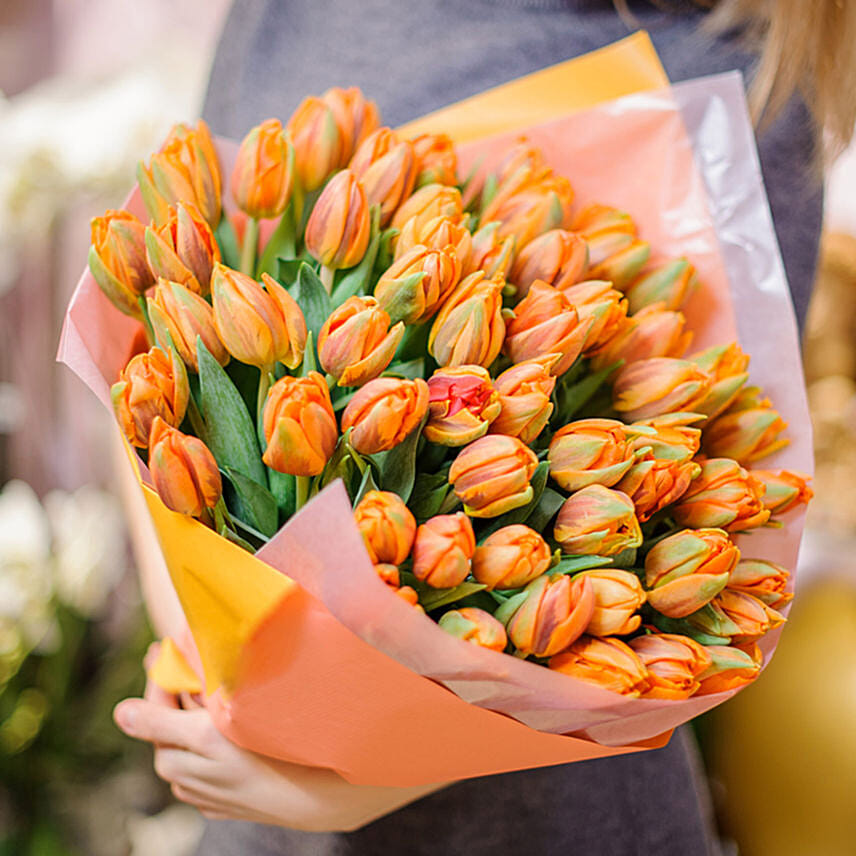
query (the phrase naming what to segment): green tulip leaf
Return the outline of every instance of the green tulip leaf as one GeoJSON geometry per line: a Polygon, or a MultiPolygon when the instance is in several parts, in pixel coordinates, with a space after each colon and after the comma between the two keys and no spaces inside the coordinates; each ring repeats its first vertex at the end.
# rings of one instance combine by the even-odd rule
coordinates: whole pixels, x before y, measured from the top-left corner
{"type": "MultiPolygon", "coordinates": [[[[501,528],[509,525],[526,523],[538,506],[545,489],[549,473],[549,464],[545,461],[538,465],[531,479],[530,484],[533,490],[533,497],[526,505],[516,508],[496,518],[484,529],[479,532],[480,542],[489,535],[501,528]]],[[[535,530],[540,532],[540,528],[535,530]]]]}
{"type": "Polygon", "coordinates": [[[267,471],[270,491],[274,498],[280,513],[280,518],[283,522],[294,514],[296,505],[296,490],[295,477],[289,474],[281,473],[268,467],[267,471]]]}
{"type": "Polygon", "coordinates": [[[300,307],[304,315],[308,331],[312,333],[317,343],[320,330],[332,311],[333,307],[329,296],[320,278],[311,265],[304,261],[300,266],[292,295],[300,307]]]}
{"type": "Polygon", "coordinates": [[[353,497],[353,504],[355,508],[368,492],[378,490],[377,484],[375,483],[374,474],[371,466],[367,466],[362,475],[361,480],[353,497]]]}
{"type": "Polygon", "coordinates": [[[427,411],[419,424],[402,442],[388,451],[378,454],[374,456],[380,471],[380,489],[398,494],[406,503],[409,499],[415,482],[417,449],[422,429],[428,418],[427,411]]]}
{"type": "Polygon", "coordinates": [[[223,263],[228,267],[238,269],[240,265],[240,249],[234,229],[228,217],[223,215],[214,233],[220,250],[223,263]]]}
{"type": "Polygon", "coordinates": [[[623,365],[625,361],[621,360],[611,365],[598,371],[585,375],[582,380],[572,383],[565,382],[565,378],[556,387],[556,407],[554,415],[551,421],[553,425],[562,426],[570,422],[573,418],[593,397],[601,388],[611,375],[623,365]]]}
{"type": "Polygon", "coordinates": [[[439,473],[418,473],[415,478],[414,486],[407,504],[418,521],[423,521],[440,513],[440,509],[451,488],[447,480],[448,467],[439,473]]]}
{"type": "Polygon", "coordinates": [[[586,570],[612,565],[612,558],[594,555],[576,555],[562,558],[557,565],[549,570],[549,573],[566,574],[574,574],[586,570]]]}
{"type": "Polygon", "coordinates": [[[393,377],[409,379],[425,378],[425,362],[424,358],[418,358],[406,362],[398,361],[391,363],[383,373],[384,377],[393,377]]]}
{"type": "Polygon", "coordinates": [[[427,612],[452,604],[485,589],[485,585],[470,581],[466,581],[455,587],[444,589],[437,589],[424,586],[423,591],[428,590],[424,594],[418,590],[420,603],[427,612]]]}
{"type": "Polygon", "coordinates": [[[266,488],[231,467],[225,467],[225,471],[235,490],[240,498],[242,506],[248,516],[247,523],[265,536],[270,537],[278,530],[278,506],[274,495],[266,488]]]}

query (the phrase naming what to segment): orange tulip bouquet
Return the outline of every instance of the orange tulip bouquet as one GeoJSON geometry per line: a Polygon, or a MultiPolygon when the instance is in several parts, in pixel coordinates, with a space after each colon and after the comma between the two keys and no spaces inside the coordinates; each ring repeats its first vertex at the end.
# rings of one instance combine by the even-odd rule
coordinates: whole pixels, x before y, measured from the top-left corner
{"type": "MultiPolygon", "coordinates": [[[[653,160],[650,175],[606,175],[617,140],[608,110],[590,115],[587,162],[572,145],[584,113],[458,146],[440,130],[414,134],[383,127],[377,106],[356,89],[335,89],[304,100],[285,125],[272,118],[251,129],[238,148],[212,138],[204,123],[177,126],[138,174],[137,214],[112,210],[92,223],[87,319],[75,329],[95,364],[108,349],[116,363],[103,371],[118,424],[138,459],[165,553],[193,633],[179,658],[233,740],[271,755],[335,768],[354,781],[430,781],[660,745],[671,728],[755,678],[772,646],[757,643],[785,620],[781,610],[792,597],[789,570],[770,546],[812,493],[803,474],[763,463],[788,444],[788,424],[750,373],[748,350],[779,348],[785,333],[759,328],[737,345],[721,245],[697,241],[717,220],[669,226],[653,160]],[[241,587],[254,590],[254,603],[236,638],[198,594],[240,612],[241,587]],[[406,714],[411,742],[436,725],[449,751],[428,739],[424,759],[388,721],[406,714]],[[347,729],[364,704],[383,705],[382,726],[364,735],[347,729]],[[299,750],[275,731],[303,705],[320,724],[297,723],[299,750]],[[175,527],[197,539],[192,588],[175,527]],[[337,750],[339,728],[376,759],[337,750]],[[291,589],[255,577],[248,562],[275,570],[291,589]],[[313,608],[337,630],[306,631],[313,608]],[[321,665],[293,665],[309,649],[323,649],[321,665]],[[502,740],[520,747],[506,757],[495,745],[502,740]],[[397,692],[422,714],[398,709],[397,692]],[[529,746],[522,731],[550,739],[529,746]]],[[[698,196],[705,197],[680,120],[672,129],[684,148],[659,155],[698,196]]],[[[805,417],[789,403],[791,430],[805,417]]],[[[799,361],[790,327],[787,360],[799,361]]]]}

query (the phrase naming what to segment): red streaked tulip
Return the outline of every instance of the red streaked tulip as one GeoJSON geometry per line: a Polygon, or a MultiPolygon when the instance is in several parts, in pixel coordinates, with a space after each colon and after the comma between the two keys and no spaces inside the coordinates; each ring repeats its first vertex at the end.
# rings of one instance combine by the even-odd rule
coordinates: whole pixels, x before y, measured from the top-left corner
{"type": "Polygon", "coordinates": [[[787,604],[793,597],[793,593],[785,591],[791,576],[787,569],[771,561],[760,559],[741,559],[731,572],[728,583],[728,589],[753,596],[774,609],[778,609],[787,604]]]}
{"type": "Polygon", "coordinates": [[[691,411],[695,403],[703,400],[710,388],[710,377],[692,362],[670,358],[658,357],[634,362],[621,368],[615,376],[613,388],[613,408],[626,420],[635,421],[678,411],[691,411]]]}
{"type": "Polygon", "coordinates": [[[530,502],[534,494],[530,482],[538,463],[536,455],[517,438],[500,435],[487,435],[466,446],[457,456],[450,468],[448,479],[468,515],[475,517],[495,517],[530,502]]]}
{"type": "Polygon", "coordinates": [[[763,484],[765,488],[762,499],[764,506],[770,511],[771,515],[776,516],[783,514],[802,504],[807,504],[813,496],[813,492],[806,482],[811,478],[807,475],[785,470],[781,470],[777,473],[765,470],[751,469],[750,474],[763,484]]]}
{"type": "Polygon", "coordinates": [[[354,449],[362,454],[373,454],[391,449],[400,443],[419,426],[428,408],[428,386],[422,378],[411,380],[395,378],[378,378],[368,382],[359,389],[345,408],[342,418],[342,432],[351,429],[350,442],[354,449]]]}
{"type": "Polygon", "coordinates": [[[699,676],[707,671],[712,665],[712,656],[706,648],[688,637],[676,634],[660,633],[653,633],[634,638],[627,643],[639,657],[647,669],[652,686],[645,694],[645,698],[668,699],[685,699],[693,695],[700,688],[699,676]]]}
{"type": "Polygon", "coordinates": [[[562,290],[581,280],[588,266],[588,246],[581,236],[563,229],[553,229],[535,238],[519,252],[508,279],[517,286],[517,296],[521,298],[525,297],[532,283],[539,280],[562,290]]]}
{"type": "Polygon", "coordinates": [[[554,434],[550,443],[548,458],[551,476],[564,490],[571,492],[592,484],[599,484],[609,487],[617,483],[633,464],[635,456],[628,439],[624,424],[616,420],[594,418],[574,421],[562,427],[554,434]]]}
{"type": "Polygon", "coordinates": [[[594,554],[604,556],[614,555],[625,549],[641,546],[642,536],[632,500],[625,494],[598,484],[593,484],[585,487],[570,496],[563,504],[558,514],[553,535],[565,554],[594,554]]]}
{"type": "Polygon", "coordinates": [[[634,314],[646,306],[658,303],[664,304],[666,309],[677,310],[681,308],[698,284],[698,278],[694,267],[683,257],[662,263],[633,281],[625,291],[630,307],[630,313],[634,314]]]}
{"type": "Polygon", "coordinates": [[[312,191],[321,187],[329,176],[347,159],[343,157],[345,149],[341,131],[336,120],[336,115],[331,107],[321,98],[310,96],[303,100],[289,119],[285,130],[293,143],[295,155],[295,167],[303,190],[312,191]]]}
{"type": "Polygon", "coordinates": [[[521,588],[548,571],[551,563],[550,549],[540,534],[523,524],[513,524],[499,529],[487,537],[482,544],[476,548],[472,561],[472,572],[475,579],[489,590],[521,588]]]}
{"type": "Polygon", "coordinates": [[[498,394],[501,407],[500,413],[491,424],[489,432],[517,437],[529,446],[546,426],[554,407],[550,398],[557,379],[550,374],[550,367],[553,361],[558,359],[560,355],[548,355],[544,360],[531,360],[518,363],[500,374],[494,381],[494,388],[498,394]]]}
{"type": "Polygon", "coordinates": [[[635,461],[621,479],[615,486],[630,497],[634,503],[638,520],[642,523],[647,521],[658,511],[674,502],[684,494],[692,481],[700,473],[700,466],[692,460],[679,461],[658,459],[652,454],[647,454],[642,459],[635,461]]]}
{"type": "Polygon", "coordinates": [[[295,167],[295,156],[294,149],[278,119],[268,119],[250,130],[241,143],[231,177],[231,189],[233,198],[239,209],[252,218],[258,219],[279,217],[284,211],[290,199],[295,167]]]}
{"type": "Polygon", "coordinates": [[[449,446],[462,446],[486,434],[490,423],[500,412],[499,396],[494,389],[488,371],[479,365],[439,369],[428,379],[429,399],[429,418],[423,432],[426,439],[434,443],[449,446]]]}
{"type": "Polygon", "coordinates": [[[639,657],[626,643],[614,637],[601,638],[583,635],[566,650],[550,659],[549,668],[585,682],[628,697],[637,697],[649,690],[651,679],[645,666],[639,657]]]}
{"type": "Polygon", "coordinates": [[[601,568],[582,572],[579,576],[587,577],[592,585],[595,602],[594,612],[585,630],[587,634],[594,636],[624,635],[636,631],[641,623],[641,616],[637,614],[646,599],[646,595],[637,576],[630,572],[615,568],[601,568]]]}
{"type": "Polygon", "coordinates": [[[439,626],[448,633],[463,640],[491,650],[502,652],[507,644],[507,636],[505,628],[495,617],[481,609],[470,607],[462,607],[455,610],[451,610],[443,615],[438,622],[439,626]]]}
{"type": "Polygon", "coordinates": [[[705,647],[712,660],[711,665],[699,676],[700,686],[695,695],[704,695],[721,692],[741,687],[753,681],[760,674],[761,663],[756,661],[751,655],[733,646],[721,645],[710,645],[705,647]]]}
{"type": "Polygon", "coordinates": [[[438,515],[431,518],[417,528],[413,549],[413,574],[420,580],[435,588],[451,588],[461,584],[470,572],[471,560],[476,547],[475,538],[471,523],[464,513],[459,512],[449,515],[438,515]]]}
{"type": "Polygon", "coordinates": [[[354,510],[355,522],[362,536],[373,564],[384,563],[396,566],[400,564],[409,556],[415,536],[416,524],[414,517],[403,501],[397,494],[386,491],[367,491],[354,510]]]}
{"type": "Polygon", "coordinates": [[[320,474],[334,451],[338,438],[338,431],[326,381],[318,372],[311,372],[305,377],[297,378],[285,375],[270,388],[263,410],[263,429],[267,446],[262,458],[265,464],[277,471],[297,476],[312,476],[320,474]]]}

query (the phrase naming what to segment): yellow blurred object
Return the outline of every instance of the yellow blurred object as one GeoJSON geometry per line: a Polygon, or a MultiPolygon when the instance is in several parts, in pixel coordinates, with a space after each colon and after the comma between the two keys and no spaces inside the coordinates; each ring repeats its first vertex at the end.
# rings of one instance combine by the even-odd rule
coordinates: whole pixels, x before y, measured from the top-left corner
{"type": "Polygon", "coordinates": [[[852,809],[856,787],[856,617],[856,585],[830,579],[800,593],[775,656],[763,678],[714,711],[710,758],[711,773],[725,784],[727,791],[723,810],[727,833],[740,843],[740,856],[806,856],[845,856],[853,853],[856,839],[856,812],[852,809]]]}
{"type": "Polygon", "coordinates": [[[182,692],[197,693],[202,691],[203,687],[200,679],[172,639],[167,637],[162,642],[156,660],[147,670],[147,677],[165,691],[169,693],[178,694],[182,692]]]}

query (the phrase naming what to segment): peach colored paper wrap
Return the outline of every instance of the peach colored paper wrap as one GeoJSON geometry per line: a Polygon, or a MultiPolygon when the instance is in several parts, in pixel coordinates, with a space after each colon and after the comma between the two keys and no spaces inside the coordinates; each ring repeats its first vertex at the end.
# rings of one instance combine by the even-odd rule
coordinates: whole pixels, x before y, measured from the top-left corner
{"type": "MultiPolygon", "coordinates": [[[[389,592],[374,574],[353,522],[345,490],[337,482],[314,499],[253,558],[196,522],[167,511],[149,488],[143,488],[172,577],[196,644],[184,648],[195,674],[204,676],[208,705],[220,730],[240,745],[277,758],[335,769],[352,783],[411,785],[586,759],[663,745],[673,727],[723,701],[731,692],[678,702],[623,698],[530,663],[476,647],[448,635],[389,592]]],[[[549,163],[572,180],[579,204],[594,200],[626,207],[659,254],[686,254],[698,269],[704,286],[688,308],[698,347],[735,337],[752,356],[752,380],[763,385],[790,424],[792,444],[767,465],[811,471],[810,434],[795,328],[782,266],[763,190],[739,75],[727,75],[627,97],[526,129],[528,137],[543,148],[549,163]]],[[[69,307],[60,355],[103,399],[125,361],[138,326],[112,309],[86,273],[69,307]]],[[[794,569],[803,521],[801,511],[789,516],[784,530],[741,537],[745,556],[764,556],[794,569]]],[[[479,156],[489,165],[518,132],[462,145],[463,165],[479,156]]],[[[224,172],[228,173],[234,147],[221,143],[224,172]]],[[[773,633],[761,644],[768,660],[779,634],[773,633]]]]}

